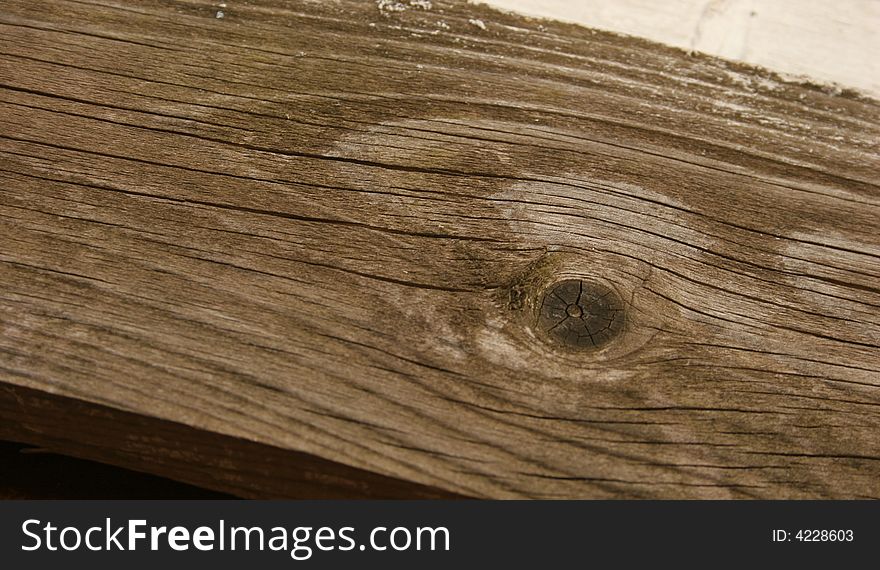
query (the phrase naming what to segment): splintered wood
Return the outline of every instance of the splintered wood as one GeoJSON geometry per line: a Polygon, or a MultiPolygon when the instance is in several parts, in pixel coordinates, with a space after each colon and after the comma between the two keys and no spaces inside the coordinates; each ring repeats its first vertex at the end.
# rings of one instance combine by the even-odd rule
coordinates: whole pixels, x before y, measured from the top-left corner
{"type": "Polygon", "coordinates": [[[246,496],[440,496],[566,498],[880,498],[880,103],[855,94],[782,81],[771,73],[634,39],[505,14],[460,2],[226,2],[225,8],[202,0],[4,1],[0,5],[0,436],[246,496]]]}

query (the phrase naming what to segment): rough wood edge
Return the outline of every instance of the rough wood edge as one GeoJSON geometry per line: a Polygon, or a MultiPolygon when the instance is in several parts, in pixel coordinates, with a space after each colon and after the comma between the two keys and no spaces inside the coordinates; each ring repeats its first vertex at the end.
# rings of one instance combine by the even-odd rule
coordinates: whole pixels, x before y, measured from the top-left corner
{"type": "Polygon", "coordinates": [[[310,455],[193,428],[186,425],[118,410],[80,400],[44,393],[32,389],[6,384],[0,391],[0,439],[39,446],[49,451],[144,472],[244,498],[263,499],[444,499],[464,497],[446,491],[373,473],[310,455]]]}

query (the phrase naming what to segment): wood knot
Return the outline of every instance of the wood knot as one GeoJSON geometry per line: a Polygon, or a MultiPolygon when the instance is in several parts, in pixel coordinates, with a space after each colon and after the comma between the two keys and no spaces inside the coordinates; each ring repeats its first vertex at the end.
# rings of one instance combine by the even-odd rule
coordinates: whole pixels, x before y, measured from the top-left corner
{"type": "Polygon", "coordinates": [[[544,292],[538,312],[537,328],[553,341],[567,347],[582,350],[596,349],[605,345],[623,330],[624,320],[624,304],[615,291],[607,285],[584,279],[566,279],[552,284],[544,292]]]}

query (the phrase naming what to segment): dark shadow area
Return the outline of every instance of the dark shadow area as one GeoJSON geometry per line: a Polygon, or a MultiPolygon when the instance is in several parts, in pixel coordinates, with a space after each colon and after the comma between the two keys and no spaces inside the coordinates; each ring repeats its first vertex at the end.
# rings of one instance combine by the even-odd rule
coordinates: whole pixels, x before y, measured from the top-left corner
{"type": "Polygon", "coordinates": [[[60,455],[22,444],[0,441],[0,499],[227,499],[231,496],[162,478],[125,469],[60,455]]]}

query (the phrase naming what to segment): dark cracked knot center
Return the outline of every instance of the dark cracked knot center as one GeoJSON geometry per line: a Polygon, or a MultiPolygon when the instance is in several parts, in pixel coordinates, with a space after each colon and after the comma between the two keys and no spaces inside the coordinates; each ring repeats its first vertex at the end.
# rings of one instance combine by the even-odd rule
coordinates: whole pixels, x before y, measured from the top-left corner
{"type": "Polygon", "coordinates": [[[538,328],[553,340],[571,348],[584,349],[591,349],[603,346],[622,331],[624,319],[624,307],[622,301],[613,289],[603,284],[583,279],[567,279],[555,283],[548,288],[544,295],[538,316],[538,328]]]}

